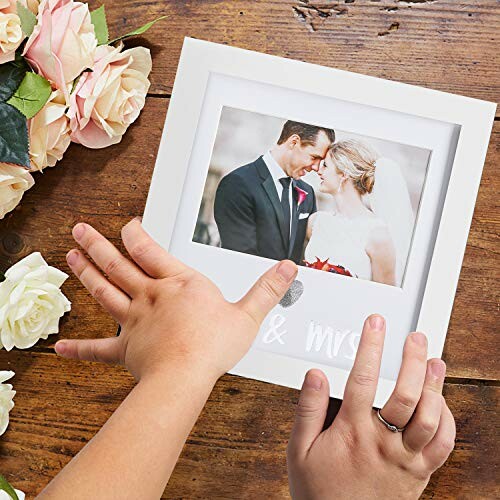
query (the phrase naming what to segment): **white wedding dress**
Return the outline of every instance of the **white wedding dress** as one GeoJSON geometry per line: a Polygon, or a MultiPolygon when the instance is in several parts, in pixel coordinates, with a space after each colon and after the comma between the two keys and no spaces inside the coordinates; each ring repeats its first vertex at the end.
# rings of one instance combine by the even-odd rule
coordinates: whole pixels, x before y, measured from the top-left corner
{"type": "Polygon", "coordinates": [[[372,280],[371,260],[366,252],[366,248],[372,231],[380,227],[388,228],[383,220],[373,215],[362,215],[351,219],[338,213],[328,212],[318,212],[314,220],[311,237],[305,249],[305,260],[309,263],[313,263],[318,259],[337,266],[341,266],[350,272],[352,276],[368,280],[372,280]]]}

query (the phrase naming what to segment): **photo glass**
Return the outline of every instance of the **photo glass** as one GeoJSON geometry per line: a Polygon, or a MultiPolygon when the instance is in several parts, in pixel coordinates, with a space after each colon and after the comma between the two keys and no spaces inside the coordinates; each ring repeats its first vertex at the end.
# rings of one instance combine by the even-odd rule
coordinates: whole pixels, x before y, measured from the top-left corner
{"type": "Polygon", "coordinates": [[[401,287],[407,262],[431,150],[337,129],[330,136],[319,125],[303,124],[282,118],[224,106],[221,113],[193,238],[194,242],[276,260],[290,258],[302,266],[347,277],[364,279],[401,287]],[[291,173],[287,194],[288,203],[283,204],[284,187],[274,181],[285,178],[291,173]],[[300,133],[313,142],[304,145],[300,133]],[[287,226],[288,233],[283,237],[283,225],[287,226]]]}

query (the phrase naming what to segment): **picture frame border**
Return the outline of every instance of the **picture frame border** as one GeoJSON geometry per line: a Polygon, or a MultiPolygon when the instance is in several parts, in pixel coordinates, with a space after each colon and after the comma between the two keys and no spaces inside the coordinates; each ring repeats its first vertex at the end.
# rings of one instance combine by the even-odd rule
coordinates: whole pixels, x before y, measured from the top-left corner
{"type": "MultiPolygon", "coordinates": [[[[433,250],[420,309],[417,315],[417,331],[431,332],[440,339],[439,352],[443,349],[480,182],[496,109],[494,103],[383,79],[185,37],[180,59],[143,218],[143,226],[157,242],[167,249],[170,245],[201,111],[210,74],[216,73],[347,101],[455,124],[461,128],[433,250]],[[154,220],[157,213],[168,214],[159,224],[154,220]],[[169,185],[167,197],[162,188],[169,185]],[[176,165],[169,170],[166,165],[176,165]]],[[[301,386],[305,371],[316,366],[336,380],[335,386],[344,387],[349,371],[256,349],[252,349],[230,373],[297,388],[301,386]]],[[[374,405],[380,408],[389,397],[395,382],[380,378],[374,405]]],[[[342,393],[332,389],[331,396],[342,397],[342,393]]]]}

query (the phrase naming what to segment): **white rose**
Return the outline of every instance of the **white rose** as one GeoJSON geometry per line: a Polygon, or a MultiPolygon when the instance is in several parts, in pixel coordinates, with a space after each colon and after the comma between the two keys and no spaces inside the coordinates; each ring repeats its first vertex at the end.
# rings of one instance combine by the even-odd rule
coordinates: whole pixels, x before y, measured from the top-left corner
{"type": "Polygon", "coordinates": [[[0,64],[15,60],[15,52],[24,38],[24,35],[21,28],[21,22],[19,16],[14,13],[8,13],[0,12],[0,64]]]}
{"type": "Polygon", "coordinates": [[[5,274],[6,279],[0,284],[0,349],[3,345],[8,352],[14,347],[22,349],[32,347],[39,339],[47,339],[48,335],[58,333],[59,329],[59,320],[65,313],[71,309],[71,305],[60,289],[68,275],[47,264],[39,252],[35,252],[21,260],[9,269],[5,274]]]}
{"type": "MultiPolygon", "coordinates": [[[[0,500],[13,500],[11,496],[6,492],[4,490],[0,490],[0,500]]],[[[17,495],[19,500],[25,500],[25,495],[22,491],[15,489],[15,491],[17,495]]]]}
{"type": "Polygon", "coordinates": [[[0,219],[2,219],[5,215],[16,207],[20,201],[25,191],[31,188],[34,184],[34,180],[28,170],[20,166],[13,165],[0,162],[0,219]]]}
{"type": "Polygon", "coordinates": [[[15,392],[11,384],[5,384],[4,382],[8,380],[14,376],[14,372],[10,371],[0,371],[0,436],[4,433],[8,426],[9,422],[9,414],[10,410],[14,407],[13,399],[15,392]]]}
{"type": "MultiPolygon", "coordinates": [[[[5,491],[4,490],[0,490],[0,500],[13,500],[11,496],[5,491]]],[[[17,495],[19,500],[25,500],[25,495],[22,491],[15,489],[14,490],[17,495]]]]}
{"type": "Polygon", "coordinates": [[[30,157],[32,169],[42,170],[48,166],[53,167],[57,161],[61,160],[70,143],[70,136],[69,119],[65,113],[67,107],[64,95],[62,91],[56,90],[51,95],[49,99],[42,109],[28,122],[29,135],[30,141],[30,157]]]}

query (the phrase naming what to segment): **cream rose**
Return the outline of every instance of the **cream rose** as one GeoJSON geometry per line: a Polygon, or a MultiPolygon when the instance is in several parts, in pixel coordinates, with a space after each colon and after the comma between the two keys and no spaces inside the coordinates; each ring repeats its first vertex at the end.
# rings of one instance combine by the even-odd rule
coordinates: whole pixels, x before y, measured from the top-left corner
{"type": "Polygon", "coordinates": [[[65,113],[67,108],[65,97],[61,91],[58,90],[53,92],[45,106],[28,122],[28,126],[30,142],[30,156],[32,169],[41,170],[48,166],[53,167],[57,161],[61,160],[71,141],[70,136],[69,120],[65,113]]]}
{"type": "Polygon", "coordinates": [[[24,6],[26,6],[30,11],[36,15],[37,15],[39,9],[40,1],[41,0],[23,0],[22,2],[24,6]]]}
{"type": "Polygon", "coordinates": [[[27,41],[23,54],[30,63],[38,72],[55,85],[55,87],[67,93],[67,84],[76,79],[84,69],[92,67],[97,43],[87,4],[70,0],[42,0],[40,4],[37,19],[37,24],[27,41]]]}
{"type": "Polygon", "coordinates": [[[0,162],[0,219],[2,219],[5,215],[16,207],[20,201],[25,191],[31,188],[34,184],[34,180],[28,170],[20,166],[13,165],[0,162]]]}
{"type": "Polygon", "coordinates": [[[0,64],[2,64],[15,60],[15,52],[23,40],[25,38],[21,28],[21,21],[17,14],[0,12],[0,64]]]}
{"type": "Polygon", "coordinates": [[[0,0],[0,12],[5,13],[16,13],[17,11],[16,4],[16,0],[0,0]]]}
{"type": "Polygon", "coordinates": [[[118,47],[106,46],[101,46],[97,48],[95,56],[95,64],[92,72],[84,72],[70,97],[70,106],[68,113],[70,120],[71,140],[90,148],[103,148],[119,142],[130,124],[136,120],[145,104],[145,98],[150,85],[148,78],[152,65],[150,51],[142,46],[123,51],[121,43],[118,47]]]}
{"type": "Polygon", "coordinates": [[[0,12],[11,13],[17,13],[17,2],[21,3],[25,7],[27,7],[30,11],[36,15],[38,13],[38,9],[40,4],[40,0],[0,0],[0,12]]]}
{"type": "Polygon", "coordinates": [[[9,414],[10,410],[14,407],[13,399],[15,392],[11,384],[5,384],[4,382],[8,380],[14,376],[14,371],[0,371],[0,436],[6,431],[9,423],[9,414]]]}
{"type": "Polygon", "coordinates": [[[0,347],[4,347],[8,352],[14,347],[22,349],[32,347],[39,339],[47,339],[48,335],[59,332],[59,320],[65,313],[71,309],[71,304],[61,291],[60,288],[68,276],[64,273],[46,263],[40,253],[36,252],[24,258],[9,269],[5,274],[6,279],[0,283],[0,347]]]}
{"type": "Polygon", "coordinates": [[[15,52],[25,37],[21,27],[21,21],[17,14],[17,7],[16,0],[0,0],[0,64],[9,62],[15,59],[15,52]]]}
{"type": "Polygon", "coordinates": [[[40,0],[0,0],[0,11],[8,10],[10,12],[17,13],[17,1],[19,1],[22,5],[30,10],[33,14],[37,15],[40,3],[40,0]]]}

